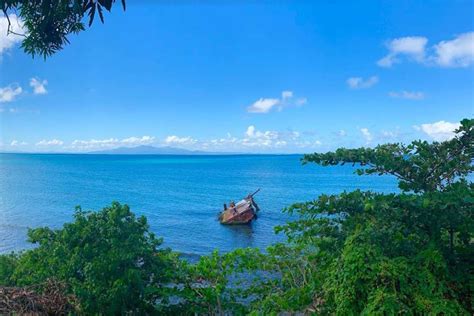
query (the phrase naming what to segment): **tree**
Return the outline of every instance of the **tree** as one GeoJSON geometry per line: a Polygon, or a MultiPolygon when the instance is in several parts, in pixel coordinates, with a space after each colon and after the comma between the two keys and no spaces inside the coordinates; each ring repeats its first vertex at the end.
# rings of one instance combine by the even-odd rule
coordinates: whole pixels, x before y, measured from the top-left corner
{"type": "Polygon", "coordinates": [[[474,220],[474,184],[468,182],[468,177],[474,169],[474,119],[462,121],[454,139],[442,143],[417,141],[406,146],[402,144],[385,144],[375,148],[339,149],[335,152],[304,155],[303,163],[315,163],[325,166],[349,163],[359,166],[358,175],[389,174],[399,178],[400,194],[386,194],[356,191],[333,195],[322,195],[313,201],[294,204],[285,211],[298,216],[297,220],[276,228],[287,235],[288,242],[269,248],[269,257],[257,268],[280,276],[275,280],[263,280],[255,286],[256,299],[251,307],[258,313],[276,313],[284,311],[311,311],[326,314],[472,314],[473,306],[474,220]]]}
{"type": "Polygon", "coordinates": [[[314,162],[323,166],[336,165],[343,165],[347,163],[357,164],[364,168],[356,170],[359,175],[379,174],[377,175],[389,174],[399,178],[399,186],[402,191],[425,192],[442,191],[456,180],[463,179],[470,173],[474,171],[474,166],[471,162],[474,158],[474,120],[464,119],[461,123],[461,127],[456,131],[457,136],[450,141],[429,143],[425,141],[415,141],[408,145],[398,143],[381,145],[374,148],[345,149],[341,148],[336,151],[323,154],[313,154],[305,155],[303,159],[304,163],[314,162]]]}
{"type": "MultiPolygon", "coordinates": [[[[0,0],[0,8],[8,21],[7,35],[12,34],[25,37],[21,45],[25,52],[33,56],[37,55],[41,55],[45,58],[62,49],[65,45],[69,43],[68,36],[71,34],[76,34],[85,29],[83,21],[87,15],[88,19],[88,25],[91,26],[97,13],[103,24],[104,20],[104,10],[111,11],[112,7],[116,0],[0,0]],[[22,20],[25,33],[17,33],[13,31],[9,15],[12,12],[18,12],[19,16],[22,20]]],[[[125,10],[125,0],[121,0],[123,9],[125,10]]]]}
{"type": "Polygon", "coordinates": [[[150,231],[145,217],[136,217],[127,206],[115,203],[98,212],[85,212],[78,208],[74,217],[74,222],[66,224],[62,229],[56,230],[41,228],[30,230],[28,234],[30,241],[38,245],[37,248],[24,252],[14,263],[16,267],[11,277],[16,286],[25,286],[42,283],[50,279],[64,282],[68,287],[68,291],[76,297],[79,303],[79,311],[88,314],[120,314],[139,311],[153,313],[163,307],[155,302],[166,305],[169,289],[164,285],[171,280],[175,270],[176,256],[166,249],[160,249],[161,240],[156,238],[150,231]]]}

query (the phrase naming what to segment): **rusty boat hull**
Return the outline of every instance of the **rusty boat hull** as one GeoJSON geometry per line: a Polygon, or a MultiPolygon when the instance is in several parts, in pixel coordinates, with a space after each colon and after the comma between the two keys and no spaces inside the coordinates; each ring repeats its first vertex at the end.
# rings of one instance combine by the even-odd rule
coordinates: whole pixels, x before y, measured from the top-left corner
{"type": "Polygon", "coordinates": [[[256,218],[257,208],[255,203],[252,198],[246,198],[238,202],[234,207],[230,207],[226,209],[219,215],[219,219],[221,224],[228,225],[232,225],[247,224],[256,218]]]}

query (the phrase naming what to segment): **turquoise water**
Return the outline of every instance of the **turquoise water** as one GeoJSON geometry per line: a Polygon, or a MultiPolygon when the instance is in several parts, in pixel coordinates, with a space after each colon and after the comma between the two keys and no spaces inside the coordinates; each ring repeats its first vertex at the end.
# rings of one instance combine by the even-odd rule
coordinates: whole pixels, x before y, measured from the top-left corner
{"type": "Polygon", "coordinates": [[[299,155],[184,156],[69,155],[68,155],[0,154],[0,253],[27,248],[26,235],[28,227],[48,226],[57,228],[71,220],[76,204],[88,210],[96,210],[115,201],[128,204],[135,213],[145,215],[148,219],[152,230],[159,236],[164,237],[165,245],[184,253],[205,254],[217,248],[222,251],[228,251],[238,247],[264,247],[284,237],[273,234],[273,227],[286,222],[289,218],[280,210],[294,202],[310,200],[322,193],[337,193],[347,190],[361,189],[382,192],[397,191],[396,181],[393,177],[355,176],[351,166],[335,167],[322,167],[314,165],[301,166],[299,155]],[[221,226],[217,220],[217,214],[229,199],[238,200],[258,188],[262,189],[255,198],[261,209],[258,219],[249,226],[221,226]]]}

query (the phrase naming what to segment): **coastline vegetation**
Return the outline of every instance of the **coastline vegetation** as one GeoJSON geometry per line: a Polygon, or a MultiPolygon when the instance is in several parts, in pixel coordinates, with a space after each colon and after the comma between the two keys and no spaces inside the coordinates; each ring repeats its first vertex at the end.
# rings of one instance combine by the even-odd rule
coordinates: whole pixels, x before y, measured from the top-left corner
{"type": "MultiPolygon", "coordinates": [[[[86,212],[77,207],[73,222],[65,224],[62,229],[39,228],[29,230],[28,237],[38,247],[23,252],[0,256],[0,287],[11,289],[35,286],[38,293],[47,292],[47,287],[40,285],[56,282],[62,285],[64,296],[70,299],[70,314],[119,314],[242,315],[312,314],[331,315],[392,315],[396,314],[473,315],[474,217],[474,185],[468,178],[474,170],[474,119],[464,119],[452,140],[441,142],[414,141],[410,144],[384,144],[374,148],[340,149],[330,153],[305,155],[302,163],[315,163],[324,166],[350,164],[357,166],[358,175],[393,175],[399,179],[400,194],[383,194],[360,190],[333,195],[322,195],[312,201],[294,204],[284,211],[297,216],[297,220],[275,228],[276,232],[286,234],[287,241],[273,245],[264,252],[249,248],[221,254],[216,251],[192,263],[180,258],[179,254],[160,246],[162,241],[150,231],[145,217],[136,217],[127,206],[116,202],[98,212],[86,212]]],[[[0,298],[0,312],[4,308],[0,298]]]]}

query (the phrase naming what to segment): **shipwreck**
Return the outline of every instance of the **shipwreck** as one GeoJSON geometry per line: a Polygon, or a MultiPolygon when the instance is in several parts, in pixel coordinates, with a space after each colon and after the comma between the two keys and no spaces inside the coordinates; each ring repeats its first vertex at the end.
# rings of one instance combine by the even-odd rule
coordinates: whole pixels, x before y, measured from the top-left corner
{"type": "Polygon", "coordinates": [[[247,224],[256,219],[259,208],[254,199],[254,196],[261,190],[259,189],[254,192],[246,197],[237,203],[231,202],[228,208],[226,204],[224,204],[224,209],[219,215],[219,220],[221,224],[229,225],[242,224],[247,224]]]}

